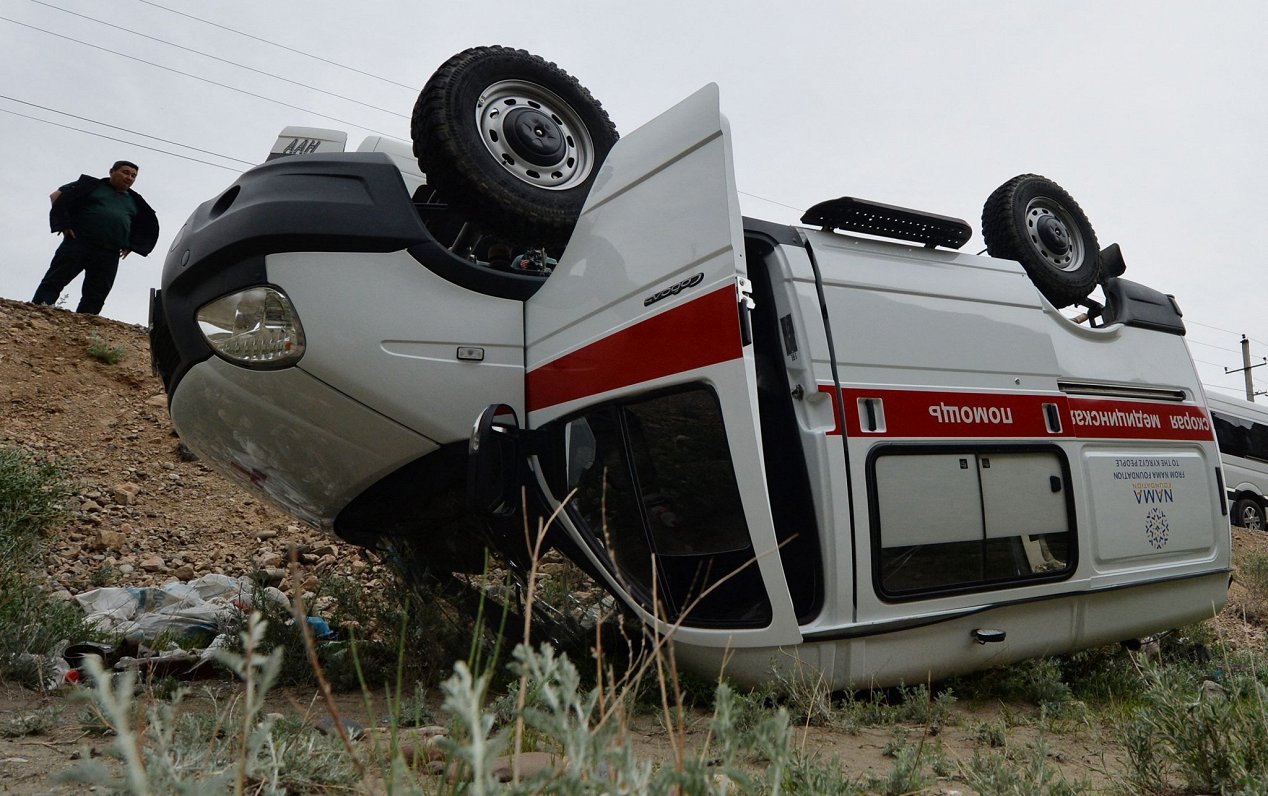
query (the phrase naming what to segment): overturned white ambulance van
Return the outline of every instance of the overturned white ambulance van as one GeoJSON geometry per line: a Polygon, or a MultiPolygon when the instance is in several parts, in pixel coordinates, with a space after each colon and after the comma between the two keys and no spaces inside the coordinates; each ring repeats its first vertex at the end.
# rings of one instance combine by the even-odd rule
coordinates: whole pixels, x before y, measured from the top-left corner
{"type": "Polygon", "coordinates": [[[1116,246],[1102,251],[1077,204],[1049,180],[1023,174],[988,199],[982,230],[993,257],[959,253],[972,231],[956,219],[844,197],[813,207],[796,227],[741,217],[718,87],[708,86],[620,141],[590,94],[554,66],[519,51],[482,47],[451,58],[420,96],[413,133],[421,171],[402,170],[380,140],[363,152],[274,158],[198,209],[174,242],[152,308],[151,338],[177,430],[193,450],[299,517],[360,544],[407,547],[430,575],[480,567],[486,547],[522,556],[524,530],[474,522],[474,516],[513,514],[525,486],[552,521],[550,541],[586,569],[650,628],[670,636],[679,662],[755,684],[777,669],[820,673],[831,688],[922,682],[1010,661],[1129,639],[1211,617],[1224,605],[1230,569],[1230,537],[1218,451],[1177,305],[1170,296],[1125,279],[1116,246]],[[500,196],[478,198],[479,176],[500,196]]]}

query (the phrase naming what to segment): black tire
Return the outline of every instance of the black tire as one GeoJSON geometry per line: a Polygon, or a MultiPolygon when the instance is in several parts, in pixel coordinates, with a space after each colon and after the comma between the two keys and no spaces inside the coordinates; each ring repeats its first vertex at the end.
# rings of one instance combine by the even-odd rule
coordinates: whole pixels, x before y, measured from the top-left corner
{"type": "Polygon", "coordinates": [[[1235,501],[1233,510],[1232,523],[1249,530],[1260,531],[1264,530],[1264,511],[1260,503],[1252,499],[1245,498],[1235,501]]]}
{"type": "Polygon", "coordinates": [[[1100,250],[1092,226],[1076,202],[1057,184],[1039,175],[1025,174],[1013,178],[994,191],[985,203],[982,218],[982,232],[990,256],[1019,261],[1035,285],[1048,301],[1058,308],[1083,301],[1096,286],[1101,276],[1100,250]]]}
{"type": "Polygon", "coordinates": [[[414,153],[428,181],[450,205],[487,230],[529,245],[558,245],[567,241],[602,163],[619,136],[603,107],[579,82],[557,66],[523,50],[492,46],[467,49],[443,63],[423,88],[412,113],[411,131],[414,153]]]}

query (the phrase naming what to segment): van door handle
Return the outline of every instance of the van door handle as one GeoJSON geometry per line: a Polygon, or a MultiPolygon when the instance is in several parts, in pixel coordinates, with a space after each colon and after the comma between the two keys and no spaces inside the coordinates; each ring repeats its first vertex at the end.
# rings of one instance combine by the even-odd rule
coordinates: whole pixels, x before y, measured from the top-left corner
{"type": "Polygon", "coordinates": [[[1006,638],[1006,631],[995,629],[980,628],[972,630],[972,635],[977,644],[998,643],[1004,642],[1006,638]]]}
{"type": "Polygon", "coordinates": [[[750,315],[756,304],[752,297],[752,282],[744,276],[736,275],[737,287],[738,309],[742,346],[746,347],[752,344],[753,340],[750,315]]]}

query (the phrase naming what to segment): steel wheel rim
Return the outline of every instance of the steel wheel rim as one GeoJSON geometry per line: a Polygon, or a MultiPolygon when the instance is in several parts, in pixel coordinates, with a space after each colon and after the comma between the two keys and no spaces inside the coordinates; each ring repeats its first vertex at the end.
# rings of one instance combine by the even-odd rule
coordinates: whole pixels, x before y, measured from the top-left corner
{"type": "Polygon", "coordinates": [[[1072,216],[1058,203],[1046,197],[1038,197],[1027,203],[1024,215],[1027,239],[1034,250],[1046,263],[1059,270],[1067,272],[1077,270],[1084,261],[1085,243],[1072,216]],[[1051,234],[1059,229],[1069,248],[1062,252],[1059,247],[1052,245],[1051,234]]]}
{"type": "Polygon", "coordinates": [[[482,142],[495,161],[506,171],[527,184],[547,190],[557,191],[569,189],[585,182],[592,172],[596,159],[594,145],[585,123],[571,105],[549,89],[534,83],[518,80],[505,80],[489,85],[476,102],[475,120],[482,142]],[[543,122],[540,132],[549,135],[557,131],[564,143],[559,156],[546,163],[534,163],[529,160],[523,147],[516,143],[524,138],[506,126],[512,112],[518,109],[532,109],[550,122],[543,122]]]}

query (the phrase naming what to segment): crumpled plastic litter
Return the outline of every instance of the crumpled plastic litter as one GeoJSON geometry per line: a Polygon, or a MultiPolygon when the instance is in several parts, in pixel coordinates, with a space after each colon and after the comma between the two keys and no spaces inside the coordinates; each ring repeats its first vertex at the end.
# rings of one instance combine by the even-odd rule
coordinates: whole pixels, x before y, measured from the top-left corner
{"type": "MultiPolygon", "coordinates": [[[[86,612],[86,620],[96,628],[135,641],[153,641],[162,636],[178,639],[204,633],[213,637],[221,633],[225,619],[235,611],[250,611],[257,586],[248,578],[238,578],[212,573],[187,582],[172,581],[158,587],[110,587],[96,589],[76,595],[75,600],[86,612]]],[[[263,597],[286,611],[290,611],[290,601],[280,590],[268,586],[263,597]]]]}
{"type": "MultiPolygon", "coordinates": [[[[77,603],[85,610],[87,623],[100,630],[123,639],[118,649],[109,644],[87,643],[72,645],[67,651],[71,669],[76,675],[85,655],[97,655],[109,667],[117,670],[136,669],[189,676],[208,671],[207,665],[215,656],[217,650],[227,647],[231,639],[228,623],[238,612],[248,612],[257,608],[253,603],[257,596],[288,615],[291,609],[290,599],[278,589],[270,586],[262,590],[250,579],[211,573],[187,582],[174,580],[157,587],[113,587],[96,589],[74,596],[77,603]]],[[[317,640],[329,640],[337,635],[323,618],[306,616],[306,623],[317,640]]]]}

